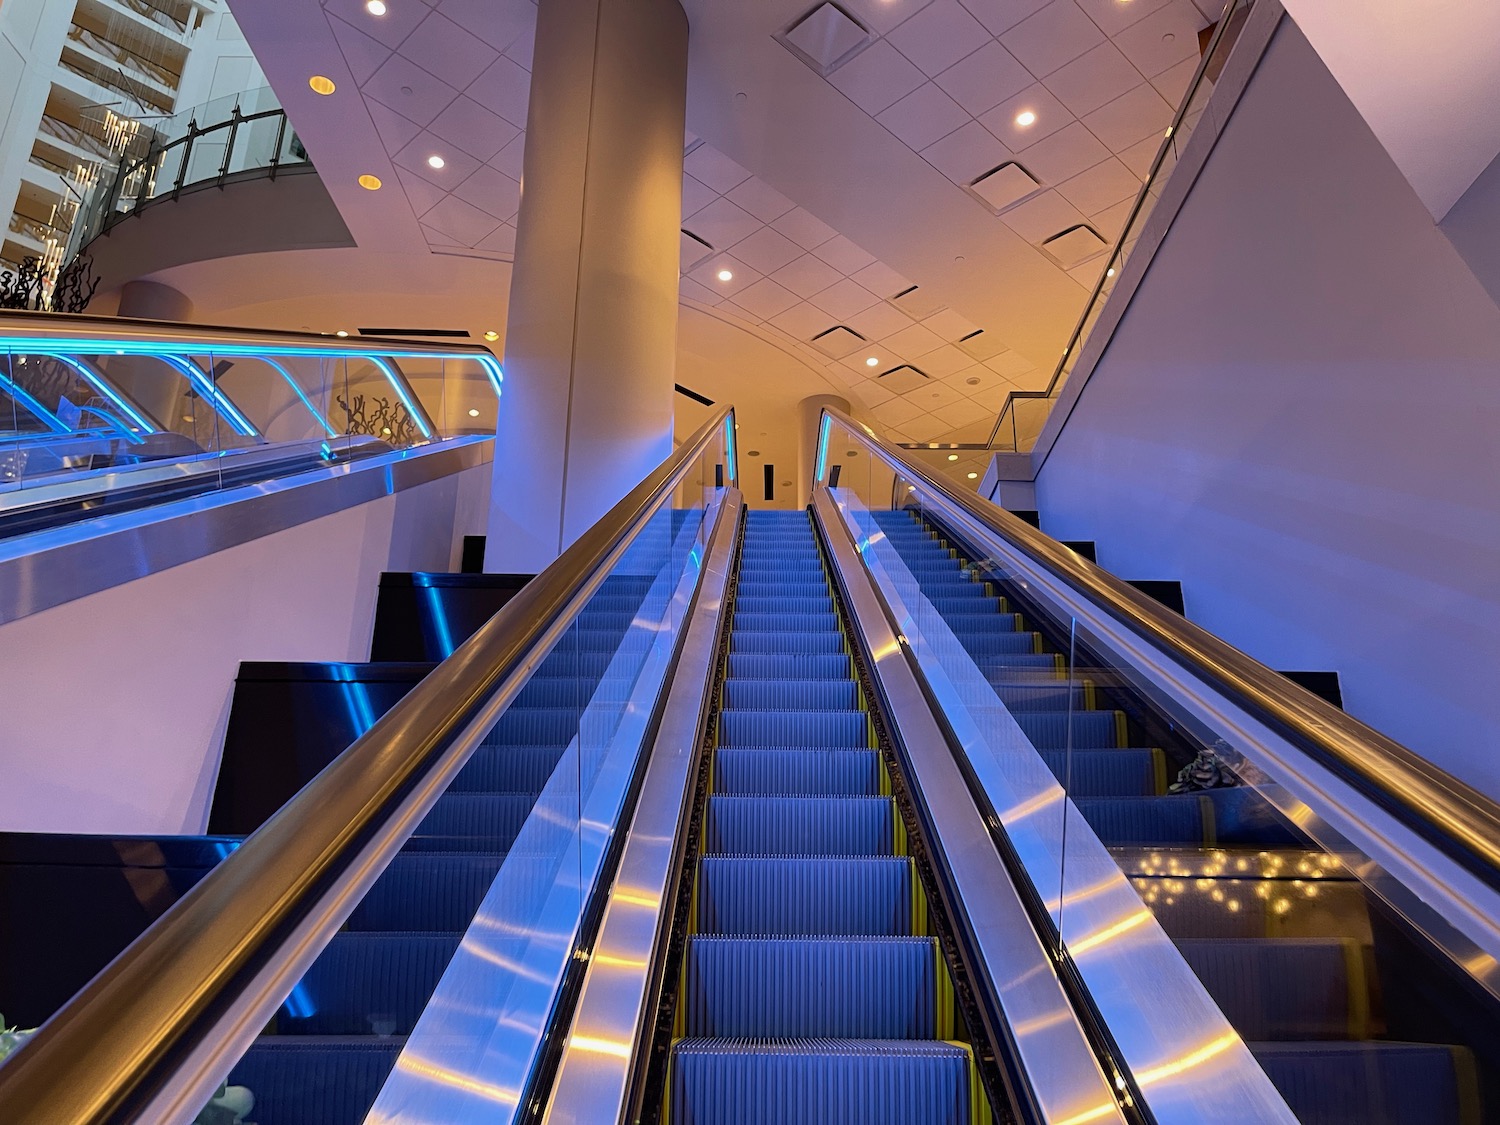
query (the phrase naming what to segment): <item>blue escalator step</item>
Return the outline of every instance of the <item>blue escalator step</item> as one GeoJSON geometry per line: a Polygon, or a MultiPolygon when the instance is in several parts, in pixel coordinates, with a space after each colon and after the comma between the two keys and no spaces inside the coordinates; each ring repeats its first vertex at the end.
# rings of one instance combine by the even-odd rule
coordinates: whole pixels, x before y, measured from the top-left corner
{"type": "Polygon", "coordinates": [[[727,795],[798,796],[860,796],[877,794],[880,778],[878,752],[873,750],[843,749],[830,750],[773,748],[726,748],[716,750],[714,762],[714,791],[727,795]]]}
{"type": "Polygon", "coordinates": [[[1369,1001],[1365,954],[1357,943],[1333,939],[1179,939],[1177,947],[1241,1038],[1258,1041],[1363,1039],[1369,1035],[1369,1001]]]}
{"type": "Polygon", "coordinates": [[[747,797],[710,795],[704,829],[706,854],[753,855],[891,855],[893,847],[893,805],[888,797],[747,797]]]}
{"type": "Polygon", "coordinates": [[[697,923],[699,932],[707,934],[906,936],[910,934],[912,909],[911,864],[905,857],[744,857],[710,856],[702,858],[697,889],[697,923]]]}
{"type": "Polygon", "coordinates": [[[1080,713],[1085,707],[1085,691],[1081,683],[1055,679],[1039,683],[992,683],[995,693],[1011,712],[1030,711],[1066,711],[1072,708],[1075,714],[1080,713]]]}
{"type": "Polygon", "coordinates": [[[1108,750],[1077,750],[1070,752],[1063,750],[1040,751],[1042,757],[1058,780],[1065,785],[1073,797],[1120,796],[1152,796],[1158,793],[1157,752],[1150,749],[1112,749],[1108,750]]]}
{"type": "Polygon", "coordinates": [[[800,655],[735,653],[730,655],[728,663],[728,675],[731,680],[764,679],[778,680],[849,679],[852,670],[848,655],[800,655]]]}
{"type": "Polygon", "coordinates": [[[730,638],[730,653],[750,653],[783,654],[791,652],[809,655],[826,654],[840,654],[846,652],[844,637],[835,631],[809,634],[798,632],[749,632],[733,629],[730,638]]]}
{"type": "Polygon", "coordinates": [[[725,710],[719,715],[719,745],[724,746],[743,746],[766,747],[784,746],[869,747],[869,718],[864,712],[852,710],[841,711],[795,712],[760,710],[725,710]]]}
{"type": "Polygon", "coordinates": [[[743,1038],[824,1038],[921,1039],[934,1037],[936,1016],[936,951],[934,939],[915,937],[843,937],[836,941],[799,937],[737,937],[700,935],[689,939],[683,967],[686,1035],[743,1038]]]}
{"type": "Polygon", "coordinates": [[[774,613],[803,614],[831,614],[834,608],[831,596],[770,596],[752,593],[738,595],[735,606],[737,612],[761,614],[774,613]]]}
{"type": "Polygon", "coordinates": [[[1215,844],[1212,823],[1204,817],[1204,804],[1196,794],[1165,796],[1076,798],[1074,804],[1091,827],[1105,845],[1162,845],[1177,844],[1197,847],[1215,844]]]}
{"type": "Polygon", "coordinates": [[[971,638],[983,637],[995,633],[1014,632],[1020,629],[1016,613],[950,613],[943,615],[953,633],[966,642],[971,638]]]}
{"type": "Polygon", "coordinates": [[[448,793],[439,798],[405,846],[403,850],[422,851],[506,852],[514,841],[536,800],[533,794],[448,793]]]}
{"type": "Polygon", "coordinates": [[[358,1125],[363,1122],[405,1043],[404,1037],[261,1036],[232,1069],[227,1082],[249,1088],[256,1101],[253,1119],[265,1125],[358,1125]]]}
{"type": "Polygon", "coordinates": [[[465,931],[504,861],[502,855],[451,854],[402,852],[396,855],[352,913],[345,926],[352,931],[465,931]]]}
{"type": "Polygon", "coordinates": [[[347,931],[336,934],[302,978],[277,1015],[276,1027],[278,1034],[339,1035],[390,1035],[410,1032],[462,938],[460,933],[372,933],[347,931]]]}
{"type": "Polygon", "coordinates": [[[1383,1041],[1356,1043],[1249,1043],[1251,1051],[1303,1125],[1465,1125],[1477,1119],[1478,1092],[1474,1059],[1464,1047],[1383,1041]]]}
{"type": "Polygon", "coordinates": [[[1263,847],[1306,847],[1307,841],[1292,828],[1255,789],[1246,786],[1210,790],[1201,795],[1211,804],[1217,842],[1224,844],[1239,844],[1263,847]]]}
{"type": "Polygon", "coordinates": [[[484,741],[488,745],[545,745],[566,746],[577,733],[580,713],[579,707],[525,707],[511,706],[501,717],[484,741]]]}
{"type": "Polygon", "coordinates": [[[733,632],[810,633],[820,631],[838,634],[838,618],[832,611],[815,614],[801,614],[788,612],[760,613],[735,611],[732,623],[733,632]]]}
{"type": "Polygon", "coordinates": [[[851,680],[793,680],[738,679],[731,677],[725,682],[724,705],[732,709],[799,711],[834,710],[854,710],[859,704],[858,685],[851,680]]]}
{"type": "Polygon", "coordinates": [[[802,1040],[790,1043],[737,1040],[683,1039],[673,1045],[670,1098],[674,1119],[687,1125],[747,1125],[774,1122],[778,1125],[967,1125],[970,1121],[970,1083],[968,1053],[963,1047],[943,1042],[902,1041],[802,1040]]]}
{"type": "Polygon", "coordinates": [[[564,750],[562,746],[491,745],[480,745],[455,779],[447,792],[539,793],[545,786],[564,750]]]}
{"type": "Polygon", "coordinates": [[[1057,679],[1059,664],[1055,653],[1037,653],[1028,651],[1009,654],[987,656],[983,662],[983,672],[992,684],[1000,684],[1022,679],[1041,673],[1057,679]]]}
{"type": "MultiPolygon", "coordinates": [[[[1016,630],[997,629],[980,633],[966,634],[959,637],[965,649],[976,658],[976,663],[985,666],[985,657],[993,655],[1026,654],[1035,652],[1035,634],[1016,630]]],[[[995,619],[1002,622],[1008,619],[1004,616],[996,614],[995,619]]]]}
{"type": "Polygon", "coordinates": [[[1093,749],[1116,748],[1120,745],[1117,711],[1085,711],[1017,712],[1014,717],[1031,744],[1039,750],[1060,749],[1093,749]]]}

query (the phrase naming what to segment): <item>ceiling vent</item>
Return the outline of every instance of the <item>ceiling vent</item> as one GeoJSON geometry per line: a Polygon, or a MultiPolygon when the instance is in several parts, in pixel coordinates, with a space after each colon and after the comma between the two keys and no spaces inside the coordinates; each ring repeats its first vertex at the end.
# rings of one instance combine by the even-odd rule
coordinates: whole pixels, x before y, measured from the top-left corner
{"type": "Polygon", "coordinates": [[[1006,350],[1006,346],[990,334],[981,329],[961,338],[957,342],[957,346],[976,360],[986,360],[1006,350]]]}
{"type": "Polygon", "coordinates": [[[680,235],[680,273],[686,274],[711,255],[714,251],[711,245],[686,230],[681,230],[680,235]]]}
{"type": "Polygon", "coordinates": [[[1012,161],[1001,165],[973,181],[966,189],[997,215],[1032,195],[1044,186],[1026,169],[1018,163],[1012,161]]]}
{"type": "Polygon", "coordinates": [[[1108,248],[1108,243],[1091,227],[1085,224],[1079,224],[1063,231],[1044,241],[1040,247],[1065,269],[1070,269],[1086,261],[1108,248]]]}
{"type": "Polygon", "coordinates": [[[867,341],[865,337],[844,326],[840,325],[830,329],[814,337],[811,342],[813,346],[832,358],[839,359],[846,357],[867,341]]]}
{"type": "Polygon", "coordinates": [[[826,76],[851,59],[872,41],[870,33],[856,20],[833,3],[822,3],[776,36],[782,44],[820,74],[826,76]]]}
{"type": "Polygon", "coordinates": [[[924,319],[946,307],[943,303],[918,286],[912,286],[889,298],[889,302],[915,319],[924,319]]]}
{"type": "Polygon", "coordinates": [[[894,394],[903,395],[926,385],[930,382],[930,377],[924,372],[910,364],[903,364],[880,374],[877,378],[880,385],[894,394]]]}

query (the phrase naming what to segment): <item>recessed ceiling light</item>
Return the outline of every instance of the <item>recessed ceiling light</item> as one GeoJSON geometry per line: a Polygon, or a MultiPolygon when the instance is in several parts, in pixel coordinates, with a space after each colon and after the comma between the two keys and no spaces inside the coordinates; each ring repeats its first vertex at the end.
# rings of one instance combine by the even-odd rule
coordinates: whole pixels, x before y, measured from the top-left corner
{"type": "Polygon", "coordinates": [[[720,281],[727,282],[733,279],[733,273],[728,269],[722,269],[717,272],[717,277],[720,281]]]}
{"type": "Polygon", "coordinates": [[[1037,117],[1036,113],[1030,110],[1026,110],[1017,115],[1014,122],[1019,126],[1023,127],[1028,127],[1035,123],[1037,117]]]}
{"type": "Polygon", "coordinates": [[[325,76],[319,75],[315,75],[309,78],[309,86],[316,93],[322,95],[331,95],[336,89],[334,82],[325,76]]]}
{"type": "Polygon", "coordinates": [[[372,191],[380,189],[382,185],[381,181],[378,177],[369,174],[365,174],[358,177],[358,182],[361,187],[372,191]]]}
{"type": "Polygon", "coordinates": [[[965,380],[966,384],[972,386],[981,384],[981,378],[977,376],[971,376],[965,380]]]}
{"type": "Polygon", "coordinates": [[[344,330],[339,330],[334,334],[339,337],[348,337],[349,333],[344,330]]]}
{"type": "Polygon", "coordinates": [[[480,411],[476,408],[471,408],[468,412],[469,417],[479,417],[480,411]]]}
{"type": "Polygon", "coordinates": [[[445,160],[441,155],[434,154],[427,157],[427,164],[434,169],[442,169],[445,165],[445,160]]]}
{"type": "Polygon", "coordinates": [[[1113,277],[1116,273],[1115,269],[1112,267],[1107,270],[1106,277],[1113,277]]]}
{"type": "Polygon", "coordinates": [[[368,0],[365,6],[369,13],[376,16],[382,16],[386,14],[387,10],[387,6],[384,0],[368,0]]]}
{"type": "Polygon", "coordinates": [[[978,475],[977,472],[971,472],[967,474],[968,479],[977,479],[978,475]]]}
{"type": "Polygon", "coordinates": [[[865,365],[871,367],[878,366],[879,362],[878,357],[870,356],[865,361],[865,365]]]}
{"type": "Polygon", "coordinates": [[[950,461],[957,461],[959,458],[957,454],[949,454],[947,459],[950,461]]]}
{"type": "Polygon", "coordinates": [[[492,330],[488,330],[483,333],[483,338],[487,341],[493,342],[499,339],[499,332],[492,330]]]}

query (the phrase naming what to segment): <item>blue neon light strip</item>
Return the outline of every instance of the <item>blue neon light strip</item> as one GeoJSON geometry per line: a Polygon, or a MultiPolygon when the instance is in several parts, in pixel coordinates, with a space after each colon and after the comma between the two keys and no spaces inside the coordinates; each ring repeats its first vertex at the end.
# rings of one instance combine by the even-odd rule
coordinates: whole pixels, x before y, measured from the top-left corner
{"type": "Polygon", "coordinates": [[[737,486],[737,466],[734,443],[735,429],[733,412],[725,419],[726,443],[726,460],[728,468],[729,482],[732,486],[737,486]]]}
{"type": "Polygon", "coordinates": [[[105,381],[100,375],[87,365],[70,356],[57,353],[47,353],[60,362],[70,367],[99,394],[110,402],[131,422],[138,426],[141,432],[149,434],[158,432],[158,428],[147,419],[105,381]]]}
{"type": "Polygon", "coordinates": [[[824,478],[827,456],[829,437],[831,425],[830,415],[824,414],[821,421],[818,449],[818,453],[815,471],[815,483],[821,484],[824,478]]]}
{"type": "Polygon", "coordinates": [[[425,439],[433,436],[432,431],[425,421],[422,413],[407,393],[405,382],[384,359],[373,355],[367,357],[373,364],[383,371],[396,394],[401,400],[425,439]]]}
{"type": "Polygon", "coordinates": [[[72,433],[72,430],[51,412],[46,409],[37,399],[6,376],[0,374],[0,386],[7,395],[20,404],[37,417],[51,430],[58,433],[72,433]]]}
{"type": "Polygon", "coordinates": [[[501,397],[502,393],[503,373],[503,368],[499,361],[492,356],[483,356],[479,357],[451,357],[455,358],[476,358],[488,377],[497,398],[501,397]]]}
{"type": "Polygon", "coordinates": [[[220,414],[228,420],[231,426],[243,436],[252,437],[261,436],[255,427],[226,396],[221,393],[210,378],[189,358],[177,355],[161,354],[159,358],[185,375],[197,389],[201,397],[209,401],[220,414]]]}
{"type": "Polygon", "coordinates": [[[324,430],[327,437],[338,437],[337,433],[328,423],[322,414],[317,410],[291,374],[278,362],[266,356],[258,356],[260,360],[279,372],[313,417],[324,430]]]}

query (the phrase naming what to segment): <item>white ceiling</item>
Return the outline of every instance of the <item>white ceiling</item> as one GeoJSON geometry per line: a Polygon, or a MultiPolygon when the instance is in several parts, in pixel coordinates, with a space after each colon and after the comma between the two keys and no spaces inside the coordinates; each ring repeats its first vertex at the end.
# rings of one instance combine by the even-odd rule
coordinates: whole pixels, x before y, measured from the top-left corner
{"type": "MultiPolygon", "coordinates": [[[[1218,5],[1211,0],[846,0],[858,21],[853,49],[825,77],[776,38],[819,4],[819,0],[683,0],[692,26],[683,225],[715,252],[684,272],[683,299],[789,346],[844,388],[899,440],[926,441],[984,437],[1008,390],[1044,386],[1102,264],[1101,254],[1065,270],[1040,244],[1068,228],[1084,223],[1113,241],[1197,60],[1197,33],[1218,5]],[[1041,183],[1037,192],[999,213],[965,185],[1013,159],[1041,183]],[[832,358],[813,347],[811,338],[842,323],[869,341],[848,357],[832,358]],[[901,396],[878,376],[904,362],[931,376],[901,396]],[[935,316],[911,317],[888,299],[916,284],[935,316]],[[983,347],[957,348],[960,337],[983,328],[983,347]],[[1037,115],[1029,128],[1015,122],[1024,110],[1037,115]],[[725,265],[736,275],[730,284],[716,280],[725,265]]],[[[532,0],[388,0],[385,16],[372,16],[360,0],[266,0],[235,11],[360,248],[508,261],[513,254],[535,10],[532,0]],[[312,73],[335,79],[336,94],[319,98],[306,85],[312,73]],[[356,186],[365,173],[384,181],[374,193],[356,186]]]]}

